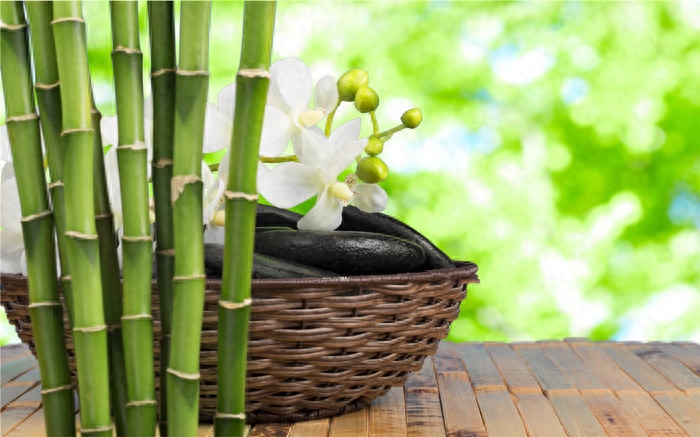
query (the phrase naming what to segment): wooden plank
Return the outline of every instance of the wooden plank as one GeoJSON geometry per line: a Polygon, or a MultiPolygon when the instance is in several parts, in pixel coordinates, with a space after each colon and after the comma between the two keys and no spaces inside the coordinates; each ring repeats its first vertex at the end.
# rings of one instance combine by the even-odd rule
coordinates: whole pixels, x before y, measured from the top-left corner
{"type": "Polygon", "coordinates": [[[18,377],[37,365],[37,363],[33,356],[29,355],[6,363],[3,361],[0,367],[0,384],[4,385],[8,382],[18,377]]]}
{"type": "Polygon", "coordinates": [[[509,391],[514,393],[519,392],[542,392],[542,389],[521,356],[512,348],[508,344],[502,343],[489,342],[484,344],[485,349],[489,354],[496,365],[509,391]]]}
{"type": "Polygon", "coordinates": [[[655,369],[676,386],[687,394],[694,392],[700,393],[700,376],[697,375],[686,366],[674,357],[653,346],[647,345],[642,346],[637,346],[633,347],[634,353],[655,369]]]}
{"type": "Polygon", "coordinates": [[[12,344],[4,346],[0,349],[0,362],[3,365],[12,361],[31,355],[29,348],[23,343],[17,344],[12,344]]]}
{"type": "Polygon", "coordinates": [[[427,357],[422,368],[419,372],[412,373],[407,380],[404,387],[407,420],[406,435],[420,437],[445,437],[446,435],[436,378],[433,370],[432,359],[427,357]]]}
{"type": "Polygon", "coordinates": [[[0,435],[5,436],[10,431],[16,427],[22,422],[35,413],[41,408],[41,403],[12,403],[0,413],[0,435]]]}
{"type": "Polygon", "coordinates": [[[572,390],[576,388],[556,364],[549,358],[538,344],[516,344],[512,346],[525,360],[531,371],[541,386],[543,391],[547,394],[553,390],[572,390]]]}
{"type": "Polygon", "coordinates": [[[606,431],[607,435],[625,437],[623,436],[635,437],[647,434],[643,428],[639,425],[625,405],[621,403],[611,390],[583,390],[582,396],[606,431]]]}
{"type": "Polygon", "coordinates": [[[14,401],[38,384],[30,382],[20,384],[6,385],[2,387],[2,396],[0,399],[0,409],[4,409],[9,404],[14,401]]]}
{"type": "Polygon", "coordinates": [[[488,435],[495,436],[508,436],[513,437],[528,436],[519,413],[510,394],[504,389],[501,390],[483,390],[476,393],[476,396],[488,435]]]}
{"type": "Polygon", "coordinates": [[[556,413],[547,399],[542,392],[522,391],[514,394],[514,398],[516,406],[519,412],[528,435],[533,436],[560,436],[567,435],[556,413]]]}
{"type": "Polygon", "coordinates": [[[624,391],[628,391],[644,393],[644,389],[638,384],[614,362],[610,356],[601,348],[599,343],[585,342],[578,342],[574,343],[569,343],[570,348],[576,353],[586,367],[593,370],[606,385],[617,393],[624,391]]]}
{"type": "Polygon", "coordinates": [[[406,413],[403,387],[393,387],[387,394],[374,400],[369,409],[369,434],[373,437],[385,437],[406,436],[406,413]]]}
{"type": "Polygon", "coordinates": [[[654,392],[673,391],[676,389],[674,385],[634,353],[631,349],[634,345],[629,345],[618,343],[605,343],[600,346],[610,358],[642,387],[646,392],[654,392]]]}
{"type": "Polygon", "coordinates": [[[654,398],[661,407],[691,436],[700,436],[700,410],[697,405],[690,401],[686,395],[680,392],[671,393],[667,392],[653,393],[654,398]]]}
{"type": "Polygon", "coordinates": [[[38,365],[28,371],[13,380],[12,383],[17,382],[39,382],[41,379],[40,370],[38,365]]]}
{"type": "Polygon", "coordinates": [[[361,410],[331,418],[330,427],[328,435],[330,437],[364,437],[368,436],[368,412],[366,408],[361,410]]]}
{"type": "Polygon", "coordinates": [[[44,416],[41,412],[44,410],[40,410],[30,416],[20,424],[5,435],[3,433],[3,437],[37,437],[46,435],[45,428],[44,416]]]}
{"type": "Polygon", "coordinates": [[[542,349],[550,360],[556,364],[562,371],[566,377],[572,382],[574,386],[580,390],[603,390],[608,389],[607,385],[597,376],[593,370],[585,365],[567,343],[561,342],[541,344],[542,349]]]}
{"type": "Polygon", "coordinates": [[[330,424],[330,419],[320,419],[318,420],[310,420],[310,421],[294,423],[291,428],[289,435],[289,437],[324,437],[328,436],[330,424]]]}
{"type": "Polygon", "coordinates": [[[598,437],[606,435],[600,423],[590,409],[579,393],[575,391],[564,391],[558,390],[551,392],[548,396],[551,405],[556,413],[568,436],[575,437],[598,437]]]}
{"type": "Polygon", "coordinates": [[[483,345],[479,343],[463,343],[458,346],[458,351],[461,356],[469,374],[470,379],[475,392],[482,390],[505,390],[506,386],[498,369],[483,345]]]}
{"type": "Polygon", "coordinates": [[[247,437],[288,437],[292,426],[291,424],[269,423],[264,423],[262,424],[257,424],[251,427],[247,437]]]}
{"type": "Polygon", "coordinates": [[[649,394],[642,392],[621,392],[616,395],[627,407],[630,413],[647,432],[650,436],[683,436],[687,435],[679,425],[654,401],[649,394]]]}
{"type": "Polygon", "coordinates": [[[660,343],[655,345],[656,347],[668,354],[671,355],[681,362],[697,375],[700,375],[700,345],[694,345],[698,347],[683,347],[682,345],[669,343],[660,343]]]}
{"type": "Polygon", "coordinates": [[[466,436],[483,437],[487,435],[476,398],[471,385],[469,377],[462,361],[458,355],[454,344],[444,343],[445,347],[441,345],[438,353],[433,357],[433,361],[442,409],[446,434],[450,437],[466,436]]]}
{"type": "Polygon", "coordinates": [[[200,424],[198,428],[197,435],[197,437],[213,437],[214,435],[214,428],[213,424],[200,424]]]}

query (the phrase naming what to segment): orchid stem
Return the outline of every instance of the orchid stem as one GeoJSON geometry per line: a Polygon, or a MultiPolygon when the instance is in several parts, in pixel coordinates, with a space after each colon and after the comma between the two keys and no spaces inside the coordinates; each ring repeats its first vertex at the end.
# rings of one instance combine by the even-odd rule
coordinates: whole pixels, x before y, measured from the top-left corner
{"type": "Polygon", "coordinates": [[[379,130],[378,122],[377,120],[375,111],[371,111],[369,112],[373,127],[373,135],[378,136],[379,130]]]}

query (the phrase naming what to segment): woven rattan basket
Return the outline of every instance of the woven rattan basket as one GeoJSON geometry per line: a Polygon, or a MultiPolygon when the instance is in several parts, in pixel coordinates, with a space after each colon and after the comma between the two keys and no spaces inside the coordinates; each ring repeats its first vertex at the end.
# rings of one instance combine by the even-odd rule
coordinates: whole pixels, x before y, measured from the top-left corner
{"type": "MultiPolygon", "coordinates": [[[[466,297],[466,284],[478,282],[476,264],[459,262],[456,268],[403,274],[328,278],[253,280],[253,304],[251,316],[247,388],[247,414],[249,422],[296,421],[333,416],[363,408],[394,386],[402,386],[410,373],[420,369],[426,356],[434,354],[440,340],[446,337],[450,323],[458,317],[460,302],[466,297]]],[[[201,355],[201,386],[200,415],[203,420],[212,419],[216,408],[217,376],[217,301],[221,281],[208,279],[204,312],[201,355]]],[[[2,274],[0,299],[21,340],[35,352],[29,314],[26,277],[2,274]]],[[[153,292],[153,310],[157,339],[160,332],[158,294],[153,292]]],[[[72,355],[72,344],[66,319],[66,334],[72,355]]],[[[156,345],[156,369],[161,354],[156,345]]]]}

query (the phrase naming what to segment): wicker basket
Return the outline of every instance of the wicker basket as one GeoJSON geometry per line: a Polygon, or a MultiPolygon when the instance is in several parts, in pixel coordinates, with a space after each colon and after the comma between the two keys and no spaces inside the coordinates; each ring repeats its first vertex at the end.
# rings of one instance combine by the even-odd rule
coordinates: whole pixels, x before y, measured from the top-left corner
{"type": "MultiPolygon", "coordinates": [[[[375,398],[384,394],[393,386],[402,386],[410,373],[420,369],[426,356],[435,354],[440,340],[446,337],[450,323],[458,317],[460,302],[466,297],[466,284],[478,282],[476,264],[459,262],[456,268],[405,274],[328,278],[253,280],[253,304],[251,316],[247,388],[247,414],[249,422],[296,421],[328,417],[364,408],[375,398]]],[[[211,420],[216,410],[217,375],[217,329],[219,280],[208,280],[204,312],[201,354],[201,385],[200,414],[202,420],[211,420]]],[[[0,300],[21,339],[35,352],[29,315],[26,277],[2,274],[0,300]]],[[[157,293],[153,292],[153,305],[155,338],[159,337],[160,329],[157,293]]],[[[66,334],[72,355],[72,344],[66,320],[66,334]]],[[[155,354],[157,370],[160,352],[156,346],[155,354]]],[[[71,355],[71,368],[75,365],[71,355]]]]}

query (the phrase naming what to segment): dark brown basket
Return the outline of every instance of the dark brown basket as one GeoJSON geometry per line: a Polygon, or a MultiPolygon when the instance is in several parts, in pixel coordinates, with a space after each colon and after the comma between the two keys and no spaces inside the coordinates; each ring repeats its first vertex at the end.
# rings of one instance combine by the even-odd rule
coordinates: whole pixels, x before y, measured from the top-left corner
{"type": "MultiPolygon", "coordinates": [[[[375,398],[384,394],[393,386],[402,386],[410,372],[420,370],[425,357],[435,353],[440,340],[447,336],[450,323],[458,317],[460,302],[465,298],[467,283],[478,283],[477,266],[472,263],[458,263],[456,268],[404,274],[327,278],[253,280],[253,304],[251,313],[246,408],[249,422],[297,421],[328,417],[364,408],[375,398]]],[[[201,354],[201,387],[200,414],[202,419],[210,420],[216,412],[217,374],[217,331],[219,280],[208,280],[205,302],[201,354]]],[[[2,274],[0,300],[21,339],[35,352],[29,314],[26,277],[2,274]]],[[[155,338],[160,336],[158,293],[153,292],[153,307],[155,338]]],[[[66,334],[71,355],[72,345],[67,319],[66,334]]],[[[158,370],[160,352],[156,343],[155,357],[158,370]]],[[[71,368],[76,364],[71,356],[71,368]]]]}

